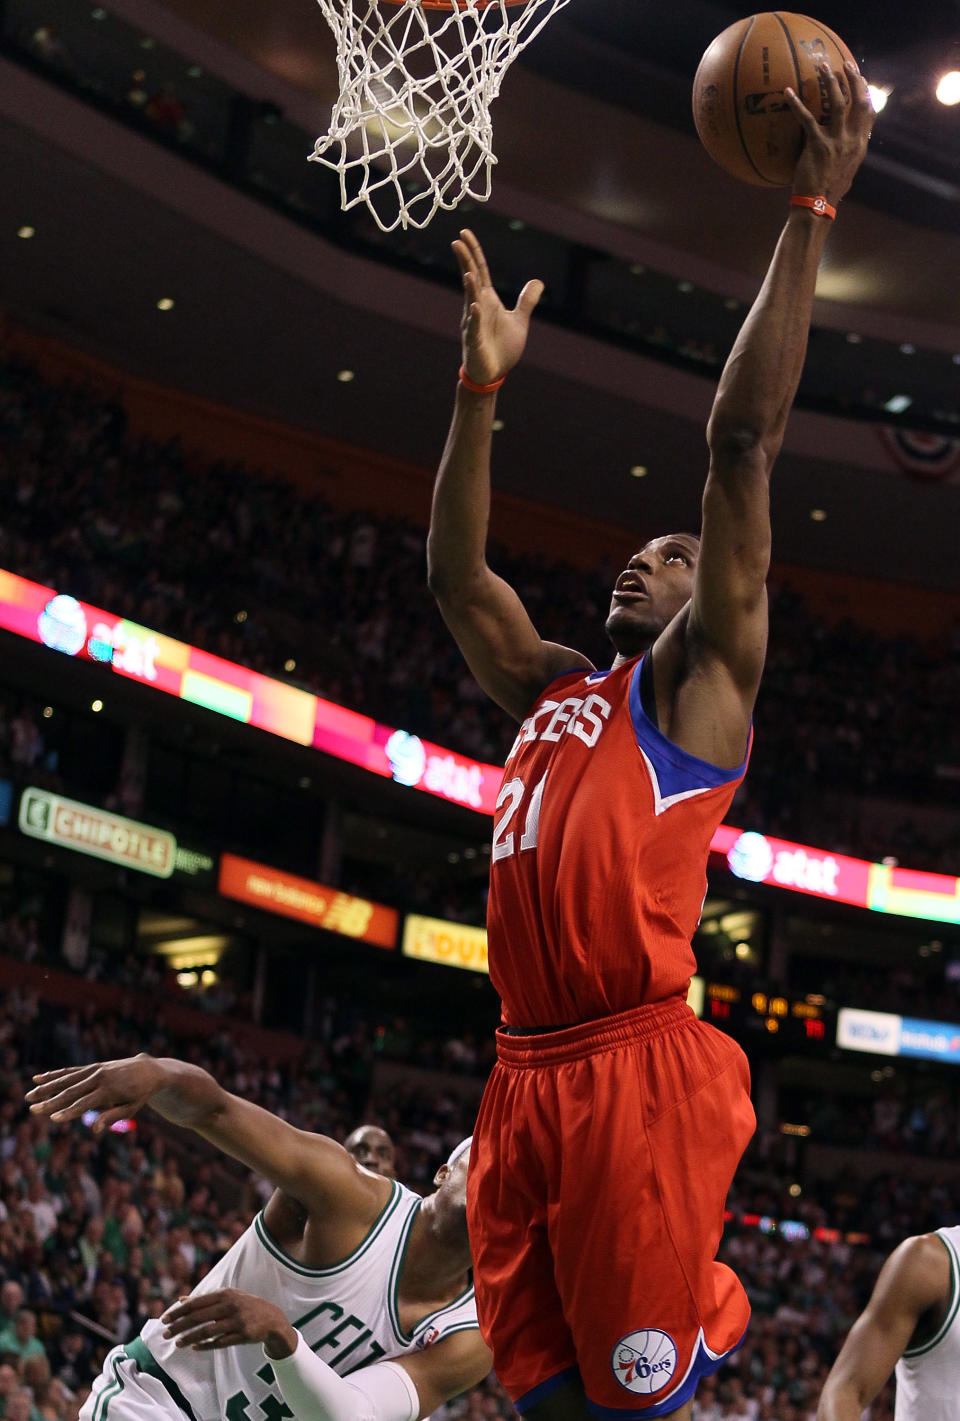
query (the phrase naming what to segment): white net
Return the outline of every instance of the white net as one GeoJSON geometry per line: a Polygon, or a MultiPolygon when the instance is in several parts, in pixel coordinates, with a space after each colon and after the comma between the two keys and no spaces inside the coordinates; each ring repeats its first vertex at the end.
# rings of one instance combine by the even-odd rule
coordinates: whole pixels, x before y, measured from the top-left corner
{"type": "Polygon", "coordinates": [[[334,107],[328,133],[318,139],[311,158],[339,172],[343,210],[365,203],[381,230],[426,226],[439,208],[452,209],[467,195],[484,202],[489,196],[494,157],[490,111],[508,65],[568,0],[511,0],[453,0],[451,9],[417,0],[317,0],[336,38],[340,95],[334,107]]]}

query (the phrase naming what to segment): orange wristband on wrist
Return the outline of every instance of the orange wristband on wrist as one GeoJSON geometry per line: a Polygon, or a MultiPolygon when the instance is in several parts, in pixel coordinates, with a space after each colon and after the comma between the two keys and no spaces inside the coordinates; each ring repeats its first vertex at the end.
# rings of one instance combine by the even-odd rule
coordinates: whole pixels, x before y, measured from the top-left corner
{"type": "Polygon", "coordinates": [[[837,212],[836,208],[828,203],[825,197],[821,195],[813,197],[798,195],[791,195],[789,206],[808,208],[817,215],[825,217],[832,221],[836,219],[837,212]]]}
{"type": "Polygon", "coordinates": [[[474,381],[467,375],[464,364],[460,366],[459,373],[459,380],[467,389],[475,393],[482,394],[492,393],[499,389],[505,381],[505,375],[495,381],[488,384],[481,384],[474,381]]]}

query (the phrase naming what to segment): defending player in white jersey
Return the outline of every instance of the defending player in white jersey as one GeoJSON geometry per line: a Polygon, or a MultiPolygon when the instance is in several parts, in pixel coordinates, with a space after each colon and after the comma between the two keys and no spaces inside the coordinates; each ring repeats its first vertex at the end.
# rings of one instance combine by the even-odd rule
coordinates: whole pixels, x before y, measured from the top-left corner
{"type": "Polygon", "coordinates": [[[82,1421],[143,1421],[163,1415],[174,1421],[286,1421],[294,1414],[306,1421],[415,1421],[482,1379],[490,1369],[490,1354],[478,1332],[465,1213],[468,1142],[437,1172],[437,1191],[424,1200],[392,1179],[365,1170],[334,1140],[303,1131],[222,1089],[208,1073],[184,1062],[143,1056],[44,1073],[27,1096],[32,1111],[63,1123],[92,1110],[101,1112],[94,1128],[98,1133],[149,1104],[168,1120],[193,1130],[273,1183],[276,1191],[253,1223],[191,1294],[191,1303],[147,1323],[138,1339],[113,1351],[81,1414],[82,1421]],[[283,1390],[262,1348],[222,1323],[237,1316],[223,1302],[224,1289],[274,1301],[303,1340],[283,1369],[283,1390]],[[183,1317],[193,1324],[187,1345],[178,1345],[183,1317]]]}
{"type": "Polygon", "coordinates": [[[344,1147],[357,1163],[367,1169],[391,1179],[396,1179],[396,1153],[394,1144],[389,1134],[378,1125],[364,1124],[355,1128],[344,1141],[344,1147]]]}
{"type": "Polygon", "coordinates": [[[882,1268],[868,1306],[852,1328],[827,1379],[817,1413],[817,1421],[858,1421],[891,1376],[896,1371],[895,1421],[960,1421],[960,1226],[955,1226],[907,1239],[895,1249],[882,1268]]]}

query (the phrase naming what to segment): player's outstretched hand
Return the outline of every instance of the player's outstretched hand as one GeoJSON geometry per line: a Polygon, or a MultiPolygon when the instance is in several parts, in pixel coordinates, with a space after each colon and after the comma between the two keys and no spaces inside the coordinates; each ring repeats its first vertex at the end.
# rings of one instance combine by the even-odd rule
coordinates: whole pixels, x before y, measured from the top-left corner
{"type": "Polygon", "coordinates": [[[875,115],[867,83],[854,64],[848,61],[843,66],[850,93],[848,104],[838,77],[826,62],[820,68],[830,94],[830,116],[826,123],[818,122],[793,89],[784,89],[785,98],[804,133],[804,145],[795,170],[793,192],[805,196],[824,196],[833,206],[846,194],[865,155],[875,115]]]}
{"type": "Polygon", "coordinates": [[[531,315],[544,290],[543,282],[534,278],[525,285],[513,310],[505,308],[492,284],[484,253],[476,236],[467,228],[452,245],[463,279],[464,307],[461,330],[464,367],[469,378],[479,384],[493,383],[505,375],[519,360],[525,347],[531,315]]]}
{"type": "Polygon", "coordinates": [[[257,1296],[236,1289],[226,1288],[188,1297],[171,1306],[162,1316],[165,1338],[174,1338],[176,1347],[201,1351],[217,1350],[232,1346],[254,1343],[263,1343],[269,1355],[279,1359],[293,1354],[297,1345],[297,1334],[280,1308],[257,1296]]]}
{"type": "Polygon", "coordinates": [[[32,1077],[36,1085],[25,1096],[31,1112],[61,1123],[80,1118],[88,1109],[100,1112],[93,1131],[100,1134],[117,1120],[135,1115],[164,1080],[162,1069],[152,1057],[142,1054],[135,1057],[49,1071],[32,1077]]]}

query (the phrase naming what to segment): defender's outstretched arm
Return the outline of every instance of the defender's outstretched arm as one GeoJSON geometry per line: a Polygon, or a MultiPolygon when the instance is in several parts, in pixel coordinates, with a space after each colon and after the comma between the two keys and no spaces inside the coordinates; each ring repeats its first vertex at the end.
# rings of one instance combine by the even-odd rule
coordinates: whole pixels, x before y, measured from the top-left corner
{"type": "Polygon", "coordinates": [[[147,1105],[172,1122],[196,1132],[309,1207],[330,1207],[346,1198],[359,1213],[381,1208],[388,1182],[359,1168],[347,1151],[332,1139],[296,1128],[262,1108],[224,1090],[207,1071],[185,1062],[142,1054],[135,1057],[51,1071],[34,1077],[36,1084],[26,1097],[32,1113],[43,1115],[59,1123],[79,1118],[88,1110],[100,1112],[94,1128],[100,1133],[121,1117],[131,1116],[147,1105]]]}

